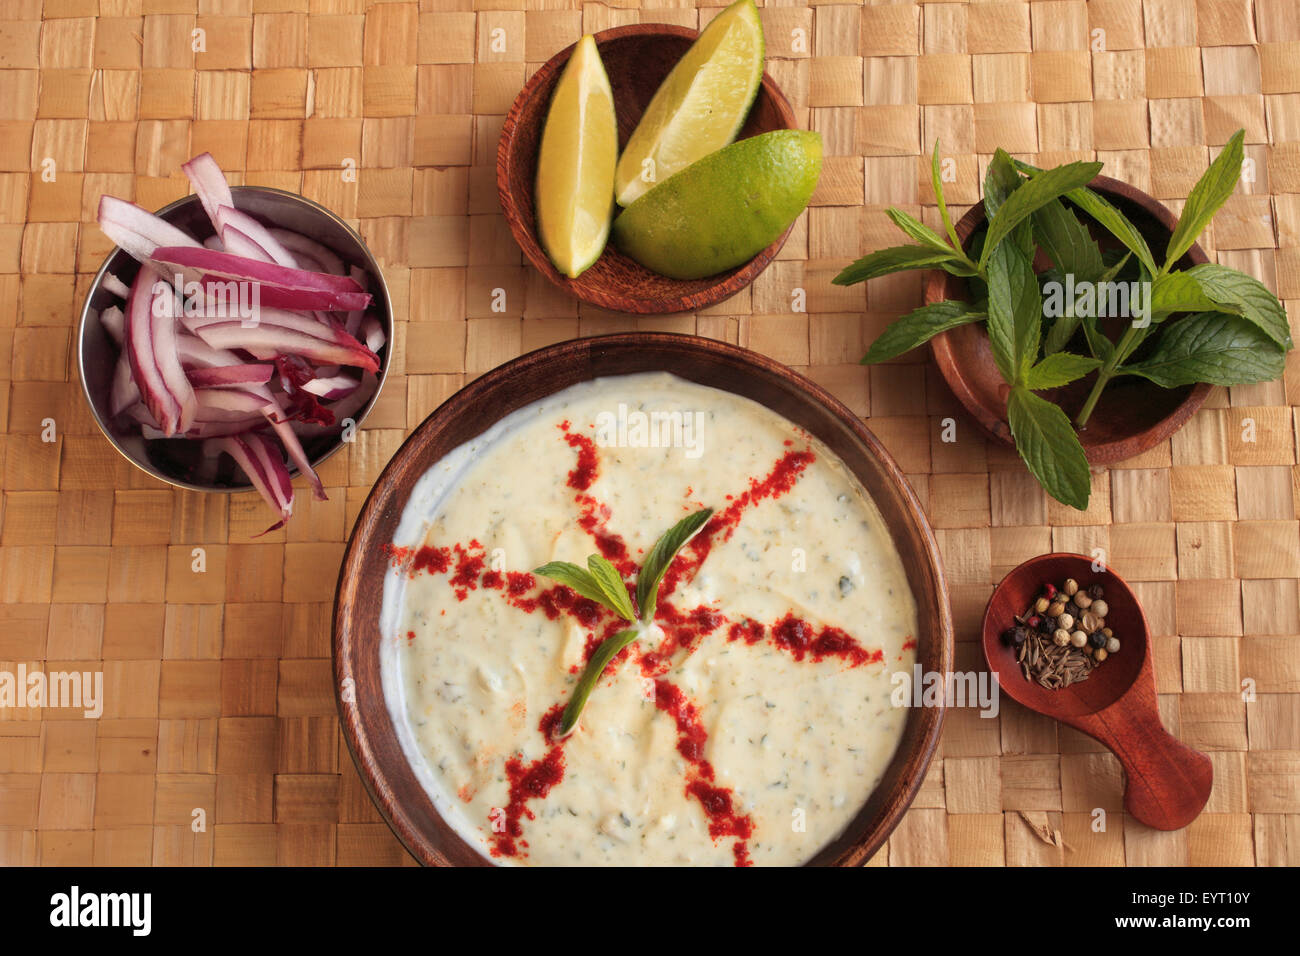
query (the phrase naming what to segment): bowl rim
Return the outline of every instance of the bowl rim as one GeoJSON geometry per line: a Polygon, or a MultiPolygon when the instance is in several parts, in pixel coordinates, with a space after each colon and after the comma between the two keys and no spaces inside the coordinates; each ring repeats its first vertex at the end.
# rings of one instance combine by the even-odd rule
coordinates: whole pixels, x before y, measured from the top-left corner
{"type": "MultiPolygon", "coordinates": [[[[1198,382],[1170,413],[1148,428],[1135,434],[1089,445],[1083,445],[1088,462],[1093,465],[1111,464],[1129,459],[1144,453],[1179,430],[1204,404],[1215,386],[1198,382]]],[[[990,438],[1007,447],[1015,448],[1005,416],[992,415],[977,398],[961,370],[964,364],[957,356],[952,331],[944,331],[930,340],[930,353],[949,389],[982,432],[990,438]]],[[[1089,188],[1108,196],[1116,197],[1136,205],[1153,218],[1172,236],[1178,218],[1161,202],[1132,184],[1099,174],[1089,184],[1089,188]]],[[[987,217],[982,200],[973,205],[954,226],[963,245],[987,217]]],[[[943,298],[948,275],[938,269],[926,273],[924,284],[924,302],[931,304],[943,298]]],[[[1184,255],[1197,265],[1211,261],[1200,244],[1194,243],[1184,255]]]]}
{"type": "MultiPolygon", "coordinates": [[[[568,351],[598,360],[601,348],[635,349],[651,345],[687,349],[704,355],[749,365],[787,381],[813,403],[820,404],[869,451],[915,528],[919,544],[918,560],[928,573],[926,582],[935,611],[934,660],[941,673],[951,672],[954,660],[954,629],[950,595],[938,542],[921,502],[897,462],[857,414],[816,383],[783,364],[751,350],[719,340],[673,332],[626,332],[566,340],[530,351],[488,371],[452,394],[417,426],[395,452],[371,488],[353,524],[340,566],[333,609],[331,644],[336,708],[341,730],[361,780],[381,816],[410,855],[423,865],[444,865],[446,861],[395,794],[363,720],[359,701],[344,702],[344,687],[357,687],[352,660],[363,653],[378,653],[376,634],[358,634],[352,625],[355,611],[345,604],[352,577],[360,577],[364,555],[363,543],[380,512],[396,505],[392,479],[405,456],[415,454],[430,437],[505,378],[568,351]]],[[[912,776],[894,790],[878,810],[878,823],[863,839],[840,852],[832,865],[864,865],[881,848],[907,812],[921,788],[938,745],[947,710],[946,701],[937,706],[909,707],[908,722],[917,721],[920,729],[913,747],[906,751],[901,743],[889,762],[912,761],[912,776]]],[[[380,704],[380,724],[395,736],[385,701],[380,704]]],[[[594,366],[590,378],[600,377],[594,366]]]]}
{"type": "MultiPolygon", "coordinates": [[[[252,482],[242,485],[213,485],[196,483],[165,474],[150,463],[141,461],[122,445],[105,420],[90,391],[86,376],[87,361],[86,328],[92,314],[101,311],[92,307],[92,302],[112,264],[120,254],[135,262],[120,246],[114,245],[105,257],[86,291],[75,328],[77,373],[82,395],[100,432],[124,459],[147,474],[173,487],[191,491],[233,494],[253,490],[252,482]]],[[[362,237],[346,220],[323,205],[302,195],[274,187],[255,185],[231,186],[232,196],[247,193],[269,194],[296,201],[344,229],[358,244],[371,268],[371,275],[382,291],[385,307],[381,314],[388,340],[372,396],[354,419],[358,430],[377,404],[389,371],[393,353],[394,320],[391,294],[379,262],[362,237]]],[[[200,202],[198,194],[190,193],[168,203],[152,214],[162,219],[183,208],[200,202]]],[[[341,450],[345,442],[338,440],[310,461],[313,468],[318,467],[341,450]]],[[[291,478],[300,475],[296,466],[291,462],[287,464],[291,478]]]]}
{"type": "MultiPolygon", "coordinates": [[[[512,235],[527,261],[555,287],[582,302],[620,313],[636,315],[665,315],[697,311],[726,300],[746,288],[779,254],[798,221],[798,217],[776,240],[742,265],[718,274],[713,284],[697,292],[649,299],[634,299],[585,286],[560,274],[550,261],[533,230],[525,229],[518,199],[510,187],[511,166],[520,130],[520,117],[524,108],[537,94],[538,88],[552,79],[565,65],[579,41],[575,41],[555,53],[530,76],[514,99],[503,123],[496,155],[496,178],[499,203],[512,235]]],[[[681,25],[664,23],[638,23],[611,27],[592,34],[597,45],[629,37],[673,37],[695,40],[702,31],[681,25]]],[[[768,95],[786,130],[799,130],[797,119],[788,99],[766,68],[766,61],[758,92],[768,95]]]]}

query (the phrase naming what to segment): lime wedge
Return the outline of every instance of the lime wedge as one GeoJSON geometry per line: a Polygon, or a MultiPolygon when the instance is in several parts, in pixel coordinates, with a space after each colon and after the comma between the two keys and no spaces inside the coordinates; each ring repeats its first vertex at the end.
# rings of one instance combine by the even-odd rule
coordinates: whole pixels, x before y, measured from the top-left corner
{"type": "Polygon", "coordinates": [[[658,88],[627,144],[617,166],[615,193],[619,205],[628,206],[651,188],[698,160],[732,142],[741,128],[756,95],[764,70],[764,39],[759,14],[753,0],[738,0],[712,20],[658,88]]]}
{"type": "Polygon", "coordinates": [[[537,225],[540,242],[558,271],[573,279],[599,259],[608,238],[613,207],[613,183],[618,150],[618,136],[611,87],[593,37],[587,34],[578,42],[556,86],[541,137],[535,188],[537,225]]]}
{"type": "Polygon", "coordinates": [[[745,139],[712,153],[655,187],[628,207],[614,221],[612,233],[616,247],[648,269],[672,278],[691,279],[713,275],[744,263],[775,241],[805,208],[818,182],[822,159],[822,145],[819,133],[784,129],[745,139]]]}

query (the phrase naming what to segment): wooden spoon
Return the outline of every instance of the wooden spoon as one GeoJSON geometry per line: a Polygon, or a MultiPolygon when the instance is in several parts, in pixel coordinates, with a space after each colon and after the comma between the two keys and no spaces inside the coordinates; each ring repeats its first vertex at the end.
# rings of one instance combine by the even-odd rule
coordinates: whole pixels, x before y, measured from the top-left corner
{"type": "Polygon", "coordinates": [[[1090,559],[1078,554],[1055,553],[1032,558],[1009,573],[993,592],[984,616],[982,638],[986,659],[1003,692],[1027,708],[1066,723],[1104,744],[1119,760],[1126,774],[1125,809],[1139,821],[1160,831],[1184,828],[1200,813],[1209,798],[1213,780],[1212,764],[1206,755],[1183,744],[1165,730],[1158,713],[1148,627],[1142,608],[1128,585],[1113,570],[1094,571],[1090,559]],[[1001,635],[1034,602],[1048,582],[1058,587],[1071,577],[1084,589],[1096,583],[1103,586],[1108,609],[1106,624],[1121,642],[1121,649],[1096,667],[1087,679],[1054,691],[1024,677],[1014,649],[1002,643],[1001,635]]]}

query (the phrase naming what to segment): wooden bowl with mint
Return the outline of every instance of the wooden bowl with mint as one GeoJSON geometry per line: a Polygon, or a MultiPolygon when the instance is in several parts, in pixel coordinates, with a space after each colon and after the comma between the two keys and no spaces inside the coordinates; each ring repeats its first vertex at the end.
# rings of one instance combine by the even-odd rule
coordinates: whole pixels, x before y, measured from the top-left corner
{"type": "Polygon", "coordinates": [[[1235,134],[1191,192],[1180,218],[1137,188],[1099,175],[1101,162],[1076,162],[1043,171],[997,151],[987,167],[983,200],[954,225],[944,202],[938,146],[933,159],[933,178],[945,235],[892,208],[890,217],[915,243],[874,252],[845,269],[834,281],[847,285],[906,269],[926,269],[925,305],[895,322],[872,345],[863,363],[885,362],[929,341],[941,375],[981,429],[995,440],[1016,447],[1032,473],[1053,497],[1080,510],[1087,507],[1091,489],[1089,466],[1118,462],[1143,453],[1181,428],[1208,398],[1212,387],[1266,382],[1279,378],[1292,343],[1286,314],[1276,297],[1257,279],[1211,262],[1195,241],[1236,187],[1243,160],[1243,133],[1235,134]]]}

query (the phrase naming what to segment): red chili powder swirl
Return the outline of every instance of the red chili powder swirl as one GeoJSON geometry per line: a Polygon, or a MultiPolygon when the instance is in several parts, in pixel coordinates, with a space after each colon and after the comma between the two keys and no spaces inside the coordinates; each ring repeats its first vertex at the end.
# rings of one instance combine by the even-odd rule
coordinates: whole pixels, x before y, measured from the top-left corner
{"type": "MultiPolygon", "coordinates": [[[[544,799],[563,778],[565,769],[563,749],[565,743],[561,740],[552,744],[543,757],[526,765],[518,755],[510,756],[505,766],[509,787],[507,805],[498,809],[505,819],[498,816],[491,837],[491,855],[498,857],[516,857],[529,845],[522,838],[522,819],[535,819],[535,814],[526,806],[530,801],[544,799]]],[[[544,738],[549,741],[563,712],[564,704],[557,704],[546,712],[538,726],[544,738]]]]}
{"type": "Polygon", "coordinates": [[[715,840],[726,838],[737,839],[733,853],[736,866],[751,866],[747,842],[753,835],[754,823],[750,816],[737,810],[732,789],[715,785],[713,768],[703,755],[708,735],[700,719],[698,707],[674,684],[662,679],[655,681],[655,706],[674,719],[678,733],[677,751],[689,764],[685,792],[700,803],[708,819],[710,836],[715,840]]]}

